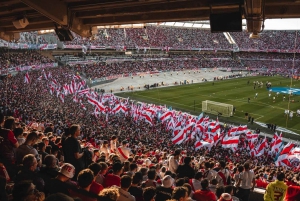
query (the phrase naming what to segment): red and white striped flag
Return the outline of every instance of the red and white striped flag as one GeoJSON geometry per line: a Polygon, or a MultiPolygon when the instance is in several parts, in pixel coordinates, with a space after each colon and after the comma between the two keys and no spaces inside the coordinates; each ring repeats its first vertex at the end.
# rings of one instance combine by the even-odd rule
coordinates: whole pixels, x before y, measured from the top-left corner
{"type": "Polygon", "coordinates": [[[267,143],[267,138],[265,137],[263,141],[255,148],[255,156],[258,157],[264,154],[265,148],[266,148],[268,144],[267,143]]]}
{"type": "Polygon", "coordinates": [[[229,137],[231,136],[225,136],[222,141],[222,147],[225,148],[230,148],[232,149],[237,148],[239,141],[239,136],[235,136],[229,137]]]}
{"type": "Polygon", "coordinates": [[[172,113],[171,111],[166,111],[168,112],[163,113],[160,118],[161,121],[163,122],[169,119],[170,117],[171,119],[172,113]]]}
{"type": "Polygon", "coordinates": [[[24,82],[24,83],[29,84],[30,83],[30,79],[28,71],[25,75],[24,82]]]}
{"type": "Polygon", "coordinates": [[[199,142],[198,140],[195,144],[195,150],[197,150],[203,147],[207,147],[210,151],[213,144],[209,142],[201,140],[199,142]]]}
{"type": "Polygon", "coordinates": [[[59,96],[60,101],[63,103],[64,103],[64,94],[62,92],[59,96]]]}
{"type": "Polygon", "coordinates": [[[181,144],[186,138],[186,131],[185,129],[181,129],[179,133],[175,136],[172,138],[173,145],[174,144],[181,144]]]}
{"type": "Polygon", "coordinates": [[[231,128],[228,133],[228,136],[241,135],[239,134],[246,133],[248,129],[247,126],[248,125],[243,125],[245,126],[240,126],[231,128]]]}
{"type": "Polygon", "coordinates": [[[271,149],[271,153],[278,153],[280,149],[280,148],[282,145],[282,134],[281,132],[279,136],[275,133],[272,140],[270,145],[271,149]]]}

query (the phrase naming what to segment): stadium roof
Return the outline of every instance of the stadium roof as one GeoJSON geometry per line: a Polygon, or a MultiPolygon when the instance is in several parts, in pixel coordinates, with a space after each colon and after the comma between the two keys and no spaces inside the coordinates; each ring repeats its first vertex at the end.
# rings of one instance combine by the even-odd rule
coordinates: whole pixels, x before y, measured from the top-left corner
{"type": "Polygon", "coordinates": [[[99,26],[138,23],[191,21],[204,20],[208,20],[211,12],[217,13],[220,12],[233,12],[240,8],[243,10],[243,18],[247,18],[247,29],[251,32],[259,32],[263,19],[282,18],[300,18],[300,0],[204,0],[101,0],[51,0],[47,1],[35,0],[0,0],[0,38],[7,40],[12,39],[13,33],[27,31],[46,29],[53,29],[56,25],[66,27],[79,35],[87,37],[92,35],[92,26],[99,26]],[[26,19],[28,19],[28,24],[26,27],[17,29],[12,22],[21,20],[20,23],[26,19]]]}

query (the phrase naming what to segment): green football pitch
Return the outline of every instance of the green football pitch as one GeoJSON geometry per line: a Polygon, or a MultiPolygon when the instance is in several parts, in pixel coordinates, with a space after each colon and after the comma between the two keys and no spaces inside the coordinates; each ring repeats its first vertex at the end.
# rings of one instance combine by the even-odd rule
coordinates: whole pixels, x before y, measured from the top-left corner
{"type": "MultiPolygon", "coordinates": [[[[271,97],[269,97],[269,93],[265,85],[267,81],[272,83],[272,87],[290,87],[291,79],[281,77],[277,76],[273,77],[265,77],[257,76],[255,77],[248,77],[218,81],[183,85],[171,87],[157,88],[151,88],[149,90],[134,92],[127,92],[116,94],[125,98],[129,97],[134,100],[144,102],[170,106],[174,109],[190,113],[198,116],[202,111],[202,101],[209,100],[233,105],[236,109],[235,114],[231,117],[219,117],[220,121],[223,121],[238,124],[247,124],[245,117],[246,112],[258,122],[276,124],[281,127],[283,127],[300,134],[300,117],[296,117],[296,112],[291,120],[284,115],[284,111],[289,108],[291,110],[295,112],[300,108],[300,95],[295,95],[290,98],[295,102],[288,101],[289,97],[286,93],[286,100],[283,102],[283,94],[278,95],[274,92],[271,92],[271,97]],[[254,81],[263,82],[263,87],[254,89],[254,81]],[[258,94],[257,98],[254,98],[256,93],[258,94]],[[275,95],[275,102],[272,100],[275,95]],[[248,104],[248,98],[250,98],[250,102],[248,104]]],[[[292,87],[300,89],[300,81],[293,80],[292,87]]]]}

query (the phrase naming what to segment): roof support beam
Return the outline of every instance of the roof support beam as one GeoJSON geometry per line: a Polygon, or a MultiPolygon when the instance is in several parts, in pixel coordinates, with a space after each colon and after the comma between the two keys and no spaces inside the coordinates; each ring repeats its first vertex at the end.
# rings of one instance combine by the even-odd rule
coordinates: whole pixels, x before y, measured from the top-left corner
{"type": "Polygon", "coordinates": [[[81,20],[75,17],[74,17],[73,13],[68,10],[67,6],[63,1],[57,0],[22,0],[20,1],[37,11],[50,19],[60,25],[68,27],[69,29],[83,37],[87,37],[91,36],[91,32],[89,26],[83,24],[81,20]]]}
{"type": "MultiPolygon", "coordinates": [[[[145,5],[141,6],[122,7],[114,8],[107,8],[105,9],[99,8],[96,10],[80,11],[75,15],[79,18],[93,18],[102,17],[117,16],[132,15],[136,14],[153,13],[174,12],[179,11],[207,10],[210,8],[209,5],[204,3],[200,1],[186,1],[182,2],[172,3],[170,2],[158,4],[154,4],[146,6],[145,5]]],[[[238,8],[238,6],[236,5],[231,5],[230,7],[234,8],[234,7],[238,8]]],[[[220,8],[224,9],[224,7],[220,5],[220,8]]],[[[229,8],[229,6],[226,7],[229,8]]]]}
{"type": "Polygon", "coordinates": [[[101,17],[93,19],[84,19],[84,23],[90,25],[117,25],[127,23],[139,23],[160,22],[176,21],[201,20],[208,20],[210,12],[210,10],[206,10],[202,11],[193,11],[195,12],[187,11],[174,12],[156,13],[147,13],[140,15],[121,16],[111,17],[101,17]]]}
{"type": "Polygon", "coordinates": [[[14,27],[8,27],[3,30],[8,33],[9,32],[14,32],[14,33],[18,32],[22,32],[35,31],[43,29],[54,29],[55,27],[53,22],[48,23],[36,24],[30,24],[23,29],[17,29],[14,27]]]}

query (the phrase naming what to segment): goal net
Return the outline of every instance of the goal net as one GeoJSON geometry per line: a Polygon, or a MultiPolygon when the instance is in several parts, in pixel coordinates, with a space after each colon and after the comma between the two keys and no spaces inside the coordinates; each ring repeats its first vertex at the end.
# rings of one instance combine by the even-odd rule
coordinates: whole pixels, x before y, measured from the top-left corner
{"type": "Polygon", "coordinates": [[[208,113],[214,114],[217,115],[221,115],[227,117],[233,116],[233,105],[217,102],[206,100],[207,101],[202,101],[202,111],[208,113]]]}

